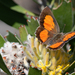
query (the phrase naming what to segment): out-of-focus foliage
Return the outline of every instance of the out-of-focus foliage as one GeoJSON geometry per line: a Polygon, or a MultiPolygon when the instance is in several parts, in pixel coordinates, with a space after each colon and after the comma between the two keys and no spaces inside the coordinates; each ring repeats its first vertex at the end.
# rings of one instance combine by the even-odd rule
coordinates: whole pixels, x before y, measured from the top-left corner
{"type": "Polygon", "coordinates": [[[26,22],[27,19],[25,14],[26,12],[30,14],[30,15],[34,15],[34,14],[25,9],[13,2],[13,0],[7,0],[9,1],[4,0],[0,0],[0,11],[1,9],[0,14],[0,20],[4,21],[6,23],[11,26],[16,27],[14,28],[19,28],[20,25],[27,25],[27,20],[26,22]]]}
{"type": "Polygon", "coordinates": [[[34,68],[30,67],[29,72],[29,74],[27,75],[34,75],[32,74],[37,75],[42,75],[42,71],[37,69],[38,68],[34,68]]]}

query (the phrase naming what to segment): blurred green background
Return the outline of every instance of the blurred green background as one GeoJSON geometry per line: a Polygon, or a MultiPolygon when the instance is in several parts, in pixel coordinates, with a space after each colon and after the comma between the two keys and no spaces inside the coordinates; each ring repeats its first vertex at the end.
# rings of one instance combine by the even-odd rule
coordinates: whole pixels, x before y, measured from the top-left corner
{"type": "MultiPolygon", "coordinates": [[[[11,27],[13,25],[13,22],[12,21],[10,21],[10,18],[12,18],[12,16],[14,16],[13,19],[16,17],[17,17],[16,19],[20,18],[21,17],[20,15],[17,15],[15,14],[16,16],[14,16],[14,14],[10,13],[10,10],[9,13],[5,11],[8,11],[8,9],[13,8],[16,10],[17,8],[14,7],[17,7],[17,5],[16,4],[19,4],[19,5],[22,6],[17,9],[20,10],[23,14],[20,14],[22,15],[25,14],[27,11],[25,11],[25,8],[27,10],[33,12],[31,15],[33,15],[33,13],[35,13],[39,15],[40,14],[39,5],[32,0],[8,0],[7,2],[6,0],[0,0],[0,11],[2,11],[2,12],[0,12],[0,15],[1,17],[0,17],[0,34],[2,34],[4,36],[6,35],[6,30],[8,30],[14,33],[18,34],[19,37],[19,32],[18,29],[15,29],[15,28],[11,27]],[[7,9],[7,8],[9,8],[7,9]],[[11,16],[11,15],[13,15],[11,16]],[[3,19],[3,18],[5,18],[3,19]],[[5,7],[4,6],[5,6],[5,7]],[[7,16],[6,16],[7,15],[7,16]],[[9,16],[10,16],[10,17],[9,16]],[[8,20],[7,20],[8,19],[8,20]]],[[[23,23],[24,26],[26,23],[23,23]]],[[[15,12],[15,11],[14,11],[15,12]]],[[[16,20],[15,20],[16,21],[16,20]]],[[[24,20],[25,21],[25,20],[24,20]]]]}
{"type": "MultiPolygon", "coordinates": [[[[33,15],[37,16],[35,15],[39,16],[40,13],[45,6],[47,6],[51,7],[51,8],[53,11],[53,13],[55,17],[56,18],[59,25],[62,23],[63,24],[59,27],[62,28],[64,24],[66,24],[67,21],[67,25],[65,27],[71,28],[71,26],[74,26],[75,23],[74,20],[75,15],[73,15],[75,12],[75,0],[71,0],[71,3],[67,3],[69,0],[7,0],[9,1],[4,0],[0,0],[0,33],[4,36],[6,34],[6,30],[8,30],[14,33],[18,34],[19,37],[19,31],[17,30],[21,24],[22,25],[27,25],[26,19],[27,21],[26,12],[30,14],[28,15],[35,16],[33,15]],[[58,10],[53,10],[53,7],[56,7],[61,4],[62,1],[68,1],[65,3],[67,4],[60,5],[62,6],[57,9],[58,10]],[[15,28],[10,27],[12,26],[15,28]],[[69,23],[70,25],[68,25],[69,23]],[[71,25],[72,23],[73,25],[71,25]],[[16,27],[17,29],[15,29],[16,27]]],[[[71,29],[69,29],[65,32],[67,32],[71,29]]]]}

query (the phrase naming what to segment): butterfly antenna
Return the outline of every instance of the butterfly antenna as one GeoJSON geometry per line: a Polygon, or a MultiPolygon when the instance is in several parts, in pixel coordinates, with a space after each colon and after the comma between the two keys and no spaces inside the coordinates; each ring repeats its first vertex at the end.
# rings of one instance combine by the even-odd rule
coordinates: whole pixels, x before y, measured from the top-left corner
{"type": "Polygon", "coordinates": [[[64,26],[62,30],[63,33],[66,25],[66,24],[64,24],[64,26]]]}

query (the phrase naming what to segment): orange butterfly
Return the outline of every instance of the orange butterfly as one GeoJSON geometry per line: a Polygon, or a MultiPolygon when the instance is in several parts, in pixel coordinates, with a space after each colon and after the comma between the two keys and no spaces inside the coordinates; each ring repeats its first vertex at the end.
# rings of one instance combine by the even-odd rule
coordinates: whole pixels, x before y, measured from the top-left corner
{"type": "Polygon", "coordinates": [[[43,11],[41,12],[40,17],[40,25],[37,29],[35,35],[36,33],[36,36],[42,43],[47,45],[47,48],[54,49],[58,49],[62,47],[63,47],[64,44],[67,43],[67,42],[75,37],[75,32],[71,32],[64,34],[65,33],[60,33],[59,25],[58,24],[51,11],[49,8],[50,7],[45,7],[43,11]]]}

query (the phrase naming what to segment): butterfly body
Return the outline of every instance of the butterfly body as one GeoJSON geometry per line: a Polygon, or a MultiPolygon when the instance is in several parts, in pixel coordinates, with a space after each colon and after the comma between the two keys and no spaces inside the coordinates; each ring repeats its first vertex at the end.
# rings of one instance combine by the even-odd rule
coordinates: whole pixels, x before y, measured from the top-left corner
{"type": "Polygon", "coordinates": [[[64,34],[63,33],[59,33],[55,35],[54,35],[51,40],[50,40],[48,44],[52,45],[53,44],[58,43],[56,42],[61,41],[64,34]]]}
{"type": "Polygon", "coordinates": [[[36,37],[40,40],[42,44],[46,44],[47,46],[47,48],[54,49],[52,50],[57,49],[58,49],[62,47],[63,47],[64,44],[70,40],[75,37],[75,32],[71,32],[64,34],[65,33],[60,33],[60,29],[58,24],[51,11],[48,7],[44,7],[46,8],[41,12],[40,17],[40,25],[37,29],[35,35],[36,33],[36,37]]]}

